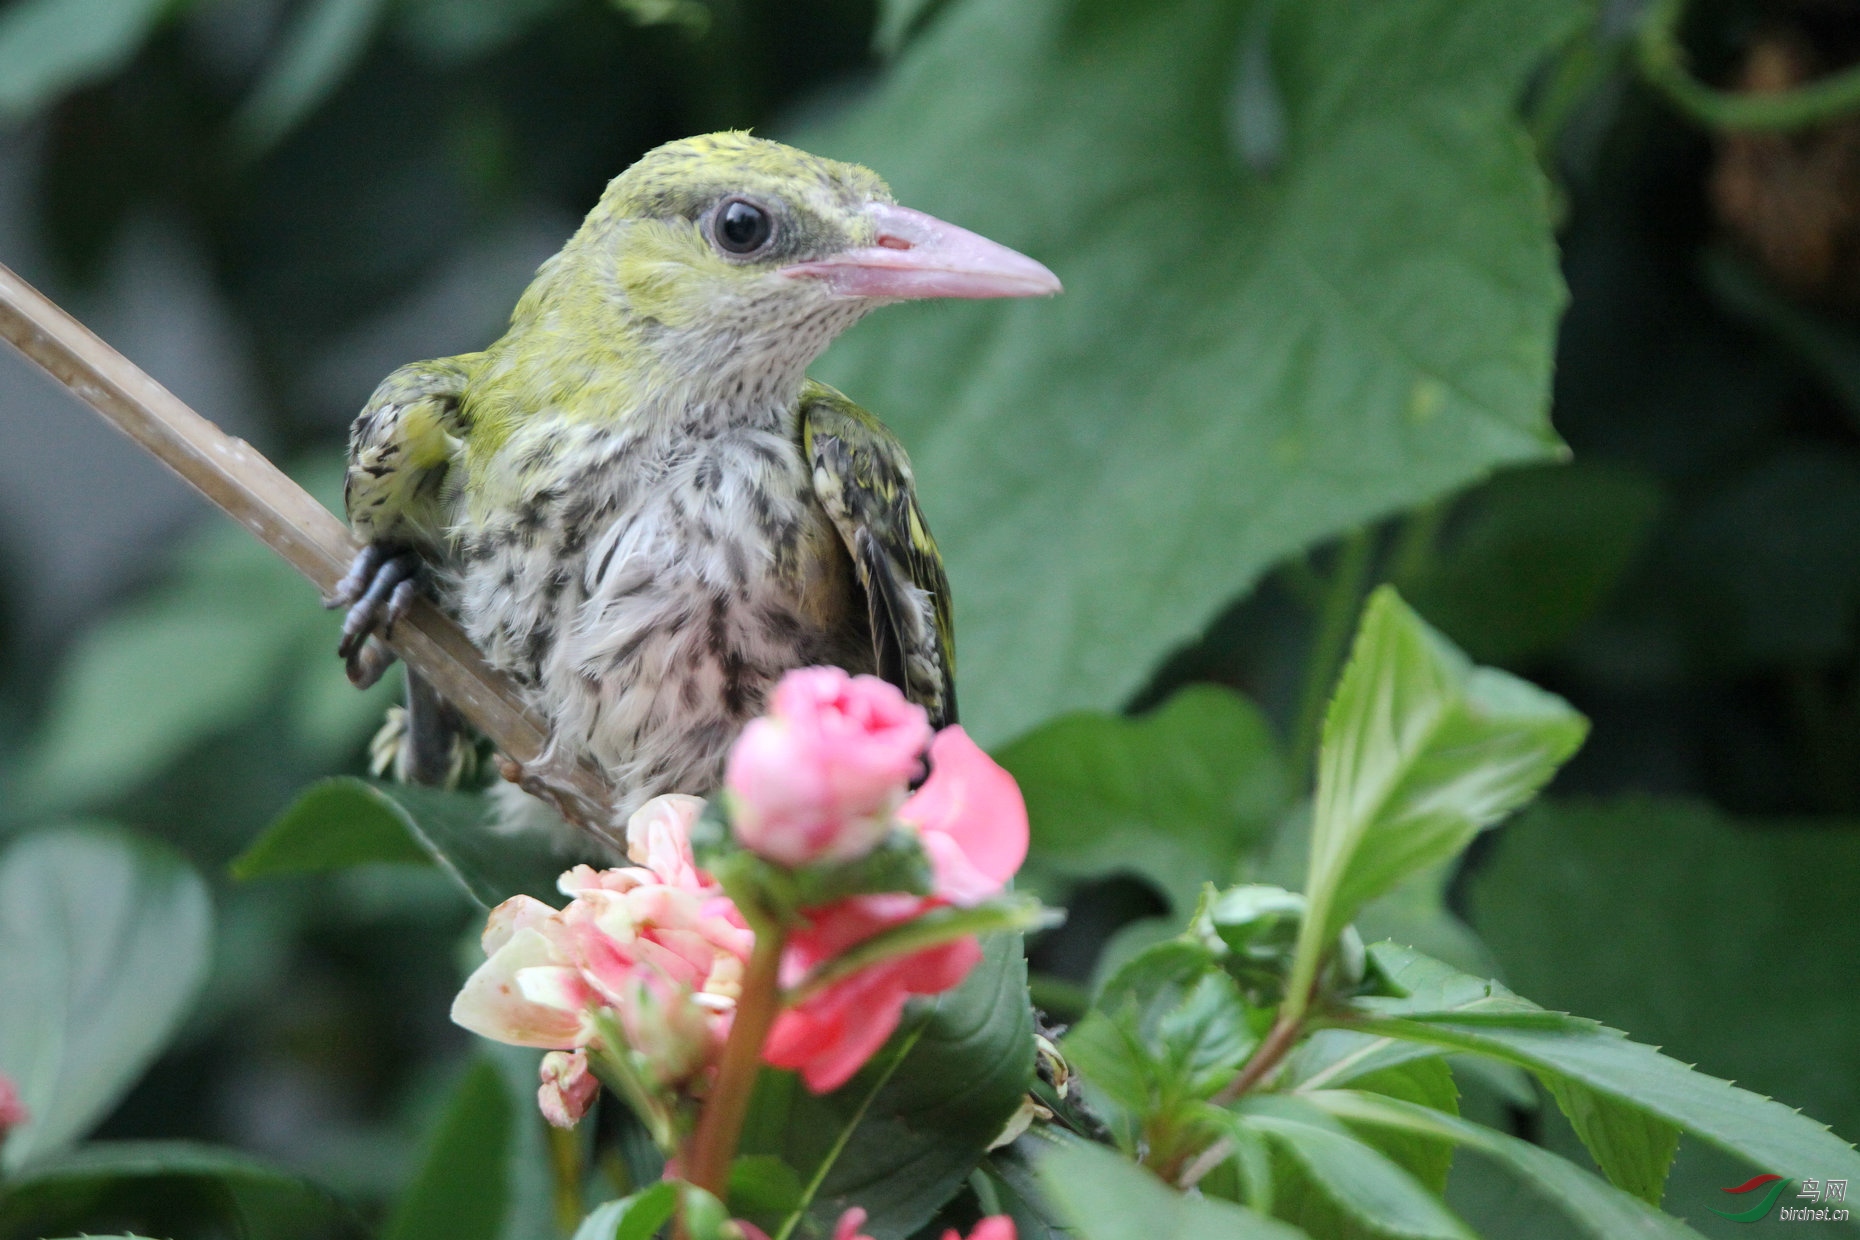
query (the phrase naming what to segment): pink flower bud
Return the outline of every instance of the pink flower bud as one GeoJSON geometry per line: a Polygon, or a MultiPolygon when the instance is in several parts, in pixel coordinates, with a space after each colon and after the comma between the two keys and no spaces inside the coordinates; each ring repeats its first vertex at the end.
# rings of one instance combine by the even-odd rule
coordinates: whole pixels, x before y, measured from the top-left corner
{"type": "Polygon", "coordinates": [[[543,1057],[540,1068],[541,1083],[538,1094],[539,1109],[548,1123],[557,1128],[572,1129],[586,1113],[598,1092],[599,1082],[590,1071],[586,1052],[577,1050],[572,1052],[552,1051],[543,1057]]]}
{"type": "Polygon", "coordinates": [[[871,851],[891,827],[892,814],[903,801],[909,781],[922,771],[921,756],[932,735],[925,712],[905,699],[896,688],[872,676],[852,676],[834,667],[791,670],[777,686],[770,715],[750,722],[731,751],[725,775],[735,835],[745,847],[784,866],[848,861],[871,851]]]}

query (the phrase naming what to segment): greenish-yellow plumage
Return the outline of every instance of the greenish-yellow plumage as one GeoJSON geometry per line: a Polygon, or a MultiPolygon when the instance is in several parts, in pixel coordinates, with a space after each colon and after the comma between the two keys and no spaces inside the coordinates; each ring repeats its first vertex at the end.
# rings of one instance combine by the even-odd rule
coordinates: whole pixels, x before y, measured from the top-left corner
{"type": "MultiPolygon", "coordinates": [[[[516,308],[508,333],[482,352],[411,364],[389,376],[354,423],[346,499],[353,526],[370,544],[336,598],[352,607],[343,650],[358,681],[377,676],[386,659],[370,637],[423,581],[492,660],[525,687],[553,727],[547,763],[596,762],[621,790],[618,819],[651,795],[714,789],[729,745],[784,670],[823,662],[886,676],[943,725],[956,717],[948,585],[901,446],[872,416],[804,371],[833,338],[875,305],[916,297],[1028,296],[1058,291],[1057,281],[1034,261],[897,204],[874,173],[734,132],[668,143],[616,178],[566,247],[544,265],[516,308]]],[[[412,775],[434,780],[446,767],[436,705],[413,688],[412,775]]]]}

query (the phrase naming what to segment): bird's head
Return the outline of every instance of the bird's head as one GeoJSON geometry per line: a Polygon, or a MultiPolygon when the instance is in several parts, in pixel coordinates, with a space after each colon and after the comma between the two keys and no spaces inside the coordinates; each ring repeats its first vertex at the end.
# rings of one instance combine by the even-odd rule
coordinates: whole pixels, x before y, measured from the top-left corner
{"type": "Polygon", "coordinates": [[[934,297],[979,298],[1042,296],[1060,292],[1060,282],[1040,263],[973,233],[897,204],[883,180],[864,167],[827,160],[773,141],[729,131],[672,142],[651,151],[612,182],[573,245],[596,270],[602,292],[645,329],[662,361],[711,373],[800,372],[845,328],[876,305],[934,297]]]}

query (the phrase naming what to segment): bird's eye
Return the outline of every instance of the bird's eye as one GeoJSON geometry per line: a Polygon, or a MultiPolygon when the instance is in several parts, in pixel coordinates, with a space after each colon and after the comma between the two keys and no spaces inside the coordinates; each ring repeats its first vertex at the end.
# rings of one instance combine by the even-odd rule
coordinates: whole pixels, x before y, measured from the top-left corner
{"type": "Polygon", "coordinates": [[[741,255],[752,254],[766,246],[772,237],[774,226],[772,218],[766,209],[745,199],[736,198],[725,201],[717,212],[714,229],[717,243],[726,252],[741,255]]]}

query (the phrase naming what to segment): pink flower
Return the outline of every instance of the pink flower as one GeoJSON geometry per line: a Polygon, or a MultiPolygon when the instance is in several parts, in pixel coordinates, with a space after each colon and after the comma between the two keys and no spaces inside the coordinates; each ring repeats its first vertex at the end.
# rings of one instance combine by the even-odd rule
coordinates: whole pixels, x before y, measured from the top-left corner
{"type": "Polygon", "coordinates": [[[971,905],[999,892],[1024,862],[1029,844],[1029,827],[1025,802],[1013,777],[978,748],[960,726],[953,726],[938,733],[930,748],[932,774],[898,811],[899,819],[916,826],[933,867],[933,893],[952,904],[971,905]]]}
{"type": "Polygon", "coordinates": [[[921,756],[932,735],[925,712],[884,681],[871,676],[851,676],[837,668],[818,667],[788,672],[776,688],[770,715],[750,722],[731,751],[725,774],[735,835],[745,847],[784,866],[851,860],[870,852],[886,834],[911,779],[922,770],[921,756]]]}
{"type": "Polygon", "coordinates": [[[24,1124],[30,1119],[30,1112],[23,1102],[14,1081],[5,1073],[0,1073],[0,1141],[4,1141],[8,1131],[24,1124]]]}
{"type": "Polygon", "coordinates": [[[552,1051],[543,1057],[540,1067],[539,1109],[548,1123],[557,1128],[572,1129],[586,1113],[598,1091],[599,1083],[590,1071],[585,1051],[577,1050],[572,1052],[552,1051]]]}
{"type": "Polygon", "coordinates": [[[631,1049],[659,1086],[680,1086],[713,1064],[730,1026],[753,936],[723,893],[693,864],[685,831],[703,805],[693,797],[664,797],[643,806],[629,824],[629,852],[647,865],[603,871],[580,865],[562,875],[557,887],[572,900],[560,911],[528,896],[515,896],[491,912],[482,941],[488,960],[469,978],[454,1002],[452,1020],[473,1032],[498,1041],[560,1051],[579,1050],[599,1041],[598,1013],[611,1012],[626,1036],[631,1049]]]}
{"type": "MultiPolygon", "coordinates": [[[[778,1015],[762,1051],[765,1063],[800,1072],[807,1087],[815,1093],[831,1092],[852,1077],[895,1030],[909,995],[941,993],[959,984],[982,956],[977,942],[972,935],[908,955],[886,959],[832,985],[778,1015]]],[[[821,909],[809,923],[790,937],[782,959],[783,985],[796,985],[812,970],[880,931],[911,920],[936,904],[925,897],[896,894],[852,897],[821,909]]]]}
{"type": "MultiPolygon", "coordinates": [[[[782,962],[782,985],[795,986],[817,967],[876,934],[942,905],[972,905],[999,891],[1024,860],[1029,840],[1025,804],[1012,777],[984,754],[959,727],[940,732],[931,747],[932,775],[899,810],[899,819],[916,825],[933,866],[933,895],[926,897],[905,894],[859,895],[810,912],[808,923],[789,938],[782,962]]],[[[895,1029],[909,995],[941,993],[959,984],[982,956],[978,942],[971,936],[878,963],[832,985],[779,1015],[763,1050],[766,1063],[799,1071],[809,1089],[822,1094],[842,1086],[882,1045],[895,1029]]]]}
{"type": "MultiPolygon", "coordinates": [[[[1012,1217],[1008,1215],[994,1215],[980,1219],[966,1240],[1017,1240],[1017,1231],[1012,1217]]],[[[945,1230],[942,1240],[963,1240],[954,1228],[945,1230]]]]}

